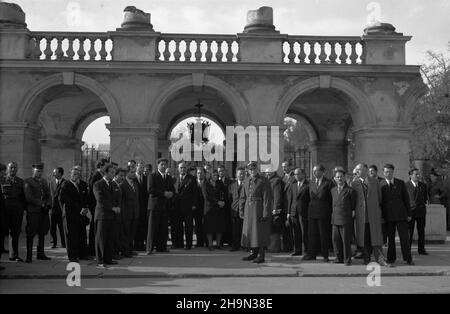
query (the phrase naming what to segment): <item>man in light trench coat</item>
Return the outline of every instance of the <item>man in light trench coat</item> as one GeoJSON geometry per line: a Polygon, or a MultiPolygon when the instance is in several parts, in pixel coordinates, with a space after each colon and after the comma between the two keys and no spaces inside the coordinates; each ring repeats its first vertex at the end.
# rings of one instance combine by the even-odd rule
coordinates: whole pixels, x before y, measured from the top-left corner
{"type": "Polygon", "coordinates": [[[245,181],[240,197],[239,212],[240,216],[243,220],[242,238],[241,243],[243,247],[252,248],[252,253],[248,256],[242,259],[256,263],[264,263],[265,255],[265,250],[269,244],[270,240],[271,219],[273,203],[270,183],[268,179],[259,174],[258,167],[256,162],[250,162],[247,166],[251,175],[245,181]]]}
{"type": "Polygon", "coordinates": [[[356,203],[355,213],[356,235],[357,245],[364,248],[364,265],[369,264],[372,252],[376,262],[383,266],[390,266],[385,260],[382,249],[383,242],[382,223],[382,213],[380,205],[382,198],[381,190],[379,182],[376,178],[372,178],[368,176],[368,166],[365,164],[357,164],[356,169],[358,176],[351,184],[352,188],[356,191],[357,198],[356,203]]]}

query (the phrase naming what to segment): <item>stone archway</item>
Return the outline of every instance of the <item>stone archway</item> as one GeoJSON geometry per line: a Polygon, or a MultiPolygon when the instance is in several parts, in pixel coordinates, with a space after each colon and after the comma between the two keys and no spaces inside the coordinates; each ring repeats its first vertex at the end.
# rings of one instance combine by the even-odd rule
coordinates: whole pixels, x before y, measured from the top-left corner
{"type": "Polygon", "coordinates": [[[218,95],[226,101],[231,108],[238,124],[246,125],[251,121],[249,113],[247,109],[247,105],[244,99],[234,88],[224,81],[211,75],[195,74],[191,75],[185,76],[172,80],[159,95],[153,103],[148,112],[147,116],[154,121],[159,121],[160,116],[164,106],[179,93],[183,90],[189,87],[198,88],[209,87],[217,91],[218,95]]]}
{"type": "Polygon", "coordinates": [[[302,81],[291,87],[288,90],[278,102],[274,114],[277,120],[281,122],[284,118],[292,103],[301,95],[313,90],[322,88],[333,89],[343,93],[351,99],[352,101],[348,103],[350,113],[355,124],[355,126],[370,125],[376,125],[376,118],[375,111],[368,97],[358,88],[349,82],[343,79],[335,77],[327,77],[325,80],[320,77],[314,77],[302,81]]]}
{"type": "Polygon", "coordinates": [[[76,73],[60,73],[51,75],[39,81],[28,90],[22,102],[23,105],[17,109],[16,116],[18,117],[17,121],[26,122],[35,122],[40,113],[44,107],[46,103],[40,103],[36,104],[36,99],[45,91],[52,87],[59,85],[77,85],[87,89],[99,97],[105,106],[111,118],[111,121],[115,123],[120,123],[121,117],[119,107],[114,98],[111,94],[105,87],[95,80],[86,76],[76,73]]]}

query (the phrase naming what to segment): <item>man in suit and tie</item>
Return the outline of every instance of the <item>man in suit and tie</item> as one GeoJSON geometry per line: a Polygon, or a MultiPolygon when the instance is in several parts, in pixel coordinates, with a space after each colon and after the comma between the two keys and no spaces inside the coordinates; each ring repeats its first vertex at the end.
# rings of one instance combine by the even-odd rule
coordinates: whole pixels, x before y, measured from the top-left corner
{"type": "Polygon", "coordinates": [[[203,167],[197,167],[196,170],[196,183],[194,191],[195,196],[194,201],[193,212],[194,226],[196,238],[196,247],[203,247],[205,243],[204,238],[203,226],[204,208],[204,199],[202,191],[202,186],[205,180],[205,171],[203,167]]]}
{"type": "Polygon", "coordinates": [[[184,248],[183,237],[183,228],[186,241],[185,249],[190,250],[192,248],[193,236],[193,209],[195,197],[196,179],[187,173],[187,167],[185,162],[180,162],[178,165],[178,170],[179,174],[176,179],[175,184],[175,206],[176,210],[180,215],[179,237],[181,237],[180,246],[184,248]]]}
{"type": "Polygon", "coordinates": [[[51,223],[50,228],[50,232],[52,239],[52,248],[57,248],[57,227],[59,230],[62,247],[64,248],[66,247],[65,240],[63,224],[62,213],[59,202],[59,196],[63,183],[66,181],[63,177],[64,173],[64,169],[62,167],[58,167],[53,170],[53,180],[50,181],[50,189],[52,201],[52,205],[50,219],[51,223]]]}
{"type": "Polygon", "coordinates": [[[315,260],[318,252],[321,251],[324,261],[325,262],[329,262],[329,251],[331,235],[331,222],[332,204],[331,189],[333,186],[332,182],[324,176],[325,168],[321,165],[316,165],[313,169],[314,178],[313,182],[310,182],[310,201],[308,209],[308,214],[309,242],[307,255],[303,256],[303,260],[315,260]]]}
{"type": "Polygon", "coordinates": [[[343,263],[347,266],[351,266],[351,241],[353,233],[353,219],[356,202],[355,191],[345,182],[345,171],[340,168],[335,171],[334,178],[336,185],[331,190],[333,206],[331,219],[332,225],[332,235],[334,251],[336,256],[334,263],[343,263]]]}
{"type": "Polygon", "coordinates": [[[135,237],[134,241],[135,245],[134,249],[137,251],[145,251],[146,248],[145,243],[147,235],[148,225],[147,209],[148,205],[148,176],[144,172],[145,168],[145,164],[143,161],[139,161],[136,166],[135,180],[138,186],[139,204],[139,215],[137,219],[138,225],[136,226],[135,237]]]}
{"type": "Polygon", "coordinates": [[[303,243],[307,253],[308,249],[308,208],[310,200],[309,182],[306,178],[306,170],[297,167],[294,171],[294,179],[288,191],[288,220],[293,234],[294,244],[294,252],[291,256],[301,256],[303,253],[303,243]]]}
{"type": "MultiPolygon", "coordinates": [[[[378,168],[376,165],[373,165],[369,166],[369,177],[377,179],[380,182],[384,180],[384,179],[378,176],[378,168]]],[[[384,220],[382,223],[383,242],[384,245],[388,244],[387,243],[387,224],[384,220]]]]}
{"type": "MultiPolygon", "coordinates": [[[[23,216],[26,205],[26,201],[24,191],[24,180],[17,176],[18,166],[16,162],[8,162],[6,172],[6,177],[0,179],[0,187],[2,190],[5,201],[4,215],[5,217],[5,235],[9,235],[9,261],[23,262],[23,259],[19,255],[19,238],[22,227],[23,216]]],[[[4,239],[2,233],[0,239],[2,246],[4,239]]]]}
{"type": "Polygon", "coordinates": [[[428,190],[426,185],[420,181],[420,176],[418,168],[414,168],[409,171],[410,180],[406,184],[407,191],[409,196],[411,208],[411,221],[409,222],[410,240],[411,245],[412,243],[415,226],[417,223],[418,241],[418,253],[421,255],[428,255],[425,249],[425,236],[426,214],[426,204],[428,200],[428,190]]]}
{"type": "Polygon", "coordinates": [[[95,220],[95,241],[97,265],[100,268],[104,268],[108,265],[117,264],[117,262],[113,260],[114,225],[115,215],[120,213],[119,203],[120,189],[113,181],[115,174],[114,167],[110,164],[106,164],[103,169],[104,177],[95,183],[93,187],[94,195],[96,199],[96,204],[94,220],[95,220]]]}
{"type": "Polygon", "coordinates": [[[149,199],[148,203],[149,217],[147,243],[147,254],[151,254],[153,246],[155,246],[157,252],[169,252],[167,248],[168,232],[168,217],[172,199],[173,199],[175,193],[174,184],[171,176],[166,175],[168,160],[164,158],[160,158],[157,162],[157,171],[150,176],[148,189],[149,191],[149,199]]]}
{"type": "Polygon", "coordinates": [[[388,253],[387,255],[388,263],[392,264],[396,261],[395,231],[397,230],[399,235],[403,259],[409,265],[415,265],[412,259],[409,232],[409,225],[408,223],[411,219],[410,199],[404,181],[394,178],[394,166],[391,164],[384,164],[383,171],[386,180],[381,181],[382,203],[383,220],[387,221],[388,241],[388,253]]]}
{"type": "MultiPolygon", "coordinates": [[[[283,174],[282,178],[283,186],[283,207],[285,213],[289,213],[290,207],[288,200],[290,197],[290,187],[295,179],[293,173],[294,172],[290,170],[288,161],[284,161],[282,164],[282,168],[283,174]]],[[[283,251],[286,252],[291,252],[293,248],[294,244],[293,234],[289,219],[286,219],[286,223],[282,227],[283,251]]]]}
{"type": "Polygon", "coordinates": [[[241,167],[236,169],[236,180],[232,183],[230,185],[228,190],[229,192],[228,198],[230,203],[231,221],[231,251],[238,251],[241,247],[241,243],[242,227],[243,221],[239,215],[239,201],[240,195],[243,185],[245,178],[245,169],[241,167]]]}
{"type": "Polygon", "coordinates": [[[76,168],[72,168],[69,180],[64,180],[61,186],[58,200],[60,204],[66,241],[66,245],[69,261],[73,262],[77,262],[81,259],[88,260],[86,226],[89,222],[87,215],[89,210],[88,207],[89,203],[88,198],[88,187],[87,183],[81,180],[81,172],[76,168]]]}
{"type": "MultiPolygon", "coordinates": [[[[103,170],[102,170],[105,165],[107,161],[106,159],[102,159],[97,162],[95,172],[91,174],[88,180],[89,196],[89,209],[92,217],[95,217],[96,200],[93,189],[95,183],[103,178],[103,170]]],[[[89,255],[94,256],[96,255],[95,242],[95,223],[94,219],[91,219],[89,230],[89,255]]]]}
{"type": "MultiPolygon", "coordinates": [[[[224,199],[225,205],[223,209],[225,213],[225,232],[223,232],[222,241],[222,243],[227,243],[231,246],[232,245],[231,234],[231,215],[230,200],[228,199],[228,195],[224,195],[224,199]]],[[[226,169],[224,165],[219,165],[217,168],[218,175],[219,179],[223,184],[225,188],[226,192],[227,190],[228,192],[230,184],[234,181],[228,177],[227,174],[226,169]]]]}
{"type": "MultiPolygon", "coordinates": [[[[122,171],[126,174],[126,178],[122,181],[120,185],[122,193],[121,194],[121,209],[120,213],[121,217],[120,244],[120,250],[123,256],[130,258],[137,253],[133,251],[133,245],[140,215],[139,192],[139,187],[133,167],[128,167],[122,171]]],[[[144,217],[147,218],[146,212],[144,217]]]]}

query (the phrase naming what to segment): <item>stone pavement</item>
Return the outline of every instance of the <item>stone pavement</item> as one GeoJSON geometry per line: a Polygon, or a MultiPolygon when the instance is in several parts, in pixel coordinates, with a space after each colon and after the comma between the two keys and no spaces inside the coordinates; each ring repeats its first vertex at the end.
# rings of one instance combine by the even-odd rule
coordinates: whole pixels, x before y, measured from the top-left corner
{"type": "MultiPolygon", "coordinates": [[[[189,250],[172,249],[170,253],[158,253],[148,256],[142,253],[132,258],[121,259],[117,265],[110,266],[106,269],[96,269],[96,261],[81,261],[81,278],[199,278],[222,277],[355,277],[366,276],[371,272],[362,264],[362,260],[354,260],[354,266],[335,265],[323,262],[320,258],[316,261],[301,262],[301,257],[292,257],[287,253],[267,254],[266,263],[258,265],[240,260],[248,254],[244,252],[230,252],[226,250],[215,250],[211,252],[204,248],[189,250]]],[[[450,233],[448,235],[446,244],[439,245],[435,244],[427,244],[428,256],[418,256],[417,247],[413,245],[413,256],[416,266],[409,266],[402,263],[400,250],[397,254],[398,258],[394,268],[388,268],[382,267],[382,276],[450,276],[450,233]]],[[[2,255],[1,265],[7,269],[0,272],[0,279],[53,279],[66,278],[69,272],[66,268],[68,263],[65,249],[58,248],[54,249],[46,248],[46,254],[53,259],[49,261],[38,261],[34,259],[32,264],[9,262],[6,255],[2,255]]],[[[21,252],[23,258],[25,253],[22,247],[21,252]]]]}

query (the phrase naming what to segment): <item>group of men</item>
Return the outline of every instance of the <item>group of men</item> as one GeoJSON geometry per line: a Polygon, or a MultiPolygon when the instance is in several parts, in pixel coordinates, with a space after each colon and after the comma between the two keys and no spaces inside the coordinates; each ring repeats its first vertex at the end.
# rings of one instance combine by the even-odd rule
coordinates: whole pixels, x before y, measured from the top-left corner
{"type": "MultiPolygon", "coordinates": [[[[168,173],[168,159],[161,158],[157,162],[157,169],[152,173],[152,165],[130,161],[124,169],[102,159],[87,182],[81,181],[81,167],[75,165],[70,171],[68,180],[64,178],[64,169],[57,167],[49,184],[43,177],[43,163],[33,165],[32,177],[23,180],[17,176],[17,165],[14,161],[0,167],[0,215],[3,226],[1,244],[5,235],[10,235],[9,254],[11,261],[20,261],[18,245],[23,215],[26,210],[26,262],[32,262],[33,239],[38,235],[37,259],[49,259],[44,253],[44,238],[50,229],[54,247],[57,246],[58,228],[62,246],[67,248],[69,261],[78,261],[96,256],[98,267],[116,264],[118,259],[135,255],[136,251],[157,252],[168,252],[167,242],[170,228],[172,248],[193,248],[193,234],[196,233],[196,247],[207,245],[202,229],[205,196],[202,186],[210,177],[213,170],[210,166],[189,169],[184,161],[179,163],[176,176],[168,173]]],[[[324,176],[324,167],[320,165],[313,167],[313,179],[308,181],[305,169],[297,168],[292,171],[283,163],[283,177],[271,170],[261,175],[257,162],[250,162],[246,168],[237,168],[235,181],[227,177],[225,168],[221,165],[216,171],[227,192],[220,201],[225,211],[225,231],[220,244],[229,243],[232,252],[245,248],[251,250],[251,254],[242,259],[259,263],[265,262],[265,251],[270,245],[271,235],[276,229],[282,234],[284,250],[292,251],[292,256],[303,256],[303,260],[314,260],[319,254],[328,263],[331,243],[336,257],[334,263],[352,264],[351,242],[356,243],[365,263],[369,263],[372,253],[379,265],[390,266],[396,261],[395,232],[398,231],[404,261],[412,266],[411,245],[415,224],[419,234],[419,254],[426,254],[424,233],[427,197],[427,188],[420,180],[419,170],[411,169],[408,183],[394,177],[394,165],[387,164],[383,167],[384,179],[380,178],[363,163],[355,167],[356,175],[349,180],[343,168],[335,167],[332,181],[324,176]],[[387,260],[382,249],[386,235],[388,240],[387,260]]]]}

